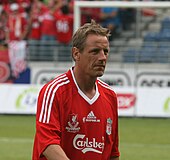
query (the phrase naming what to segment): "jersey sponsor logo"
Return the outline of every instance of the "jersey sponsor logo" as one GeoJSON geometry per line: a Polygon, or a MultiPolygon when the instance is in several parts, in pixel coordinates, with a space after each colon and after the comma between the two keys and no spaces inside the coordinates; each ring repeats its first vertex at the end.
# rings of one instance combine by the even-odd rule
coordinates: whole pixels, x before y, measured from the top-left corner
{"type": "Polygon", "coordinates": [[[86,116],[88,117],[83,117],[83,121],[84,123],[87,122],[100,122],[100,119],[96,119],[98,118],[95,116],[93,111],[90,111],[88,115],[86,116]]]}
{"type": "Polygon", "coordinates": [[[102,136],[101,142],[97,141],[96,138],[94,138],[90,139],[83,134],[78,134],[74,137],[73,141],[73,145],[76,149],[80,150],[85,154],[87,152],[93,152],[97,153],[102,154],[104,147],[104,137],[102,136]]]}
{"type": "Polygon", "coordinates": [[[73,132],[74,133],[79,131],[80,129],[81,128],[77,126],[79,125],[78,119],[78,115],[76,114],[70,114],[69,117],[68,126],[66,126],[66,130],[69,132],[73,132]]]}
{"type": "Polygon", "coordinates": [[[108,118],[107,120],[106,129],[106,133],[109,135],[111,135],[112,131],[112,123],[113,123],[111,119],[112,118],[108,118]]]}

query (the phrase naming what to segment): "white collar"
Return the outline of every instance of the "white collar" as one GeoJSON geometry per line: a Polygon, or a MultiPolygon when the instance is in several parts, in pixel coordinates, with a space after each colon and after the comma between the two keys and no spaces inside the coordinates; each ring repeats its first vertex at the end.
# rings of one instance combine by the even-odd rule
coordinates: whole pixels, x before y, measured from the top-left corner
{"type": "Polygon", "coordinates": [[[73,80],[78,90],[78,92],[82,97],[83,98],[91,105],[92,104],[97,100],[100,94],[99,93],[97,84],[95,84],[96,90],[96,92],[93,98],[91,99],[86,96],[79,87],[76,81],[73,71],[73,67],[70,69],[71,73],[71,74],[73,78],[73,80]]]}

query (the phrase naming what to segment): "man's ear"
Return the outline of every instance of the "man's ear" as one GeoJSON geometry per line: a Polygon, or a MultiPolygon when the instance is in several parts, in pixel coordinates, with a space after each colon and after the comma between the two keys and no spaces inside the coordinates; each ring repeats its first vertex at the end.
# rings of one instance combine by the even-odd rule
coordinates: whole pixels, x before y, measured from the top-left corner
{"type": "Polygon", "coordinates": [[[72,56],[74,60],[75,61],[79,61],[80,57],[80,53],[78,48],[74,47],[72,49],[72,56]]]}

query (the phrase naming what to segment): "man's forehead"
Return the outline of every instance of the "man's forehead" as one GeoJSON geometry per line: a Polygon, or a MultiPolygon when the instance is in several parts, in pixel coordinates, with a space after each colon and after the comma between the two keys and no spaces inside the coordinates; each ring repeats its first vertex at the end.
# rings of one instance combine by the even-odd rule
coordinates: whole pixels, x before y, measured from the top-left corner
{"type": "Polygon", "coordinates": [[[88,35],[86,40],[86,44],[91,46],[92,45],[101,45],[108,46],[109,44],[109,42],[106,36],[96,35],[88,35]]]}

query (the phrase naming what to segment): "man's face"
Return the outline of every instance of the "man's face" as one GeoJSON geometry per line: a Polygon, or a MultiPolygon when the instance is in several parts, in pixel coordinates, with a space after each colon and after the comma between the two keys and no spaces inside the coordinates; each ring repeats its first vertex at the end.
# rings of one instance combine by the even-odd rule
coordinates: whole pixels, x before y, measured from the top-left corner
{"type": "Polygon", "coordinates": [[[84,49],[80,54],[79,66],[84,73],[92,77],[99,77],[103,75],[104,73],[105,68],[108,57],[109,50],[109,42],[107,38],[108,37],[97,35],[91,34],[90,36],[89,34],[86,40],[84,49]]]}

